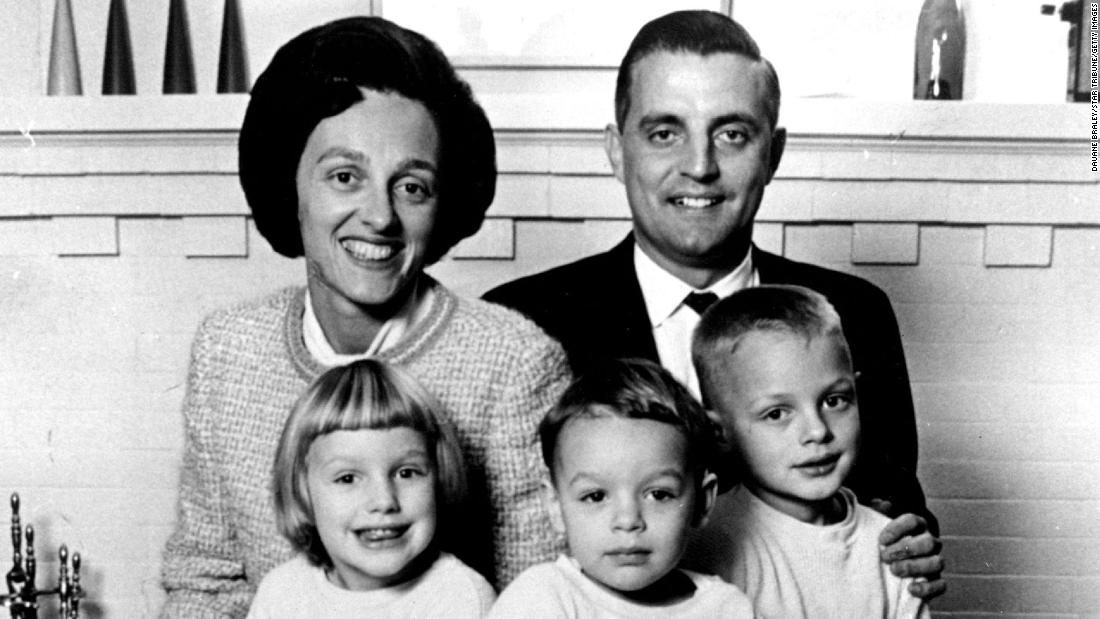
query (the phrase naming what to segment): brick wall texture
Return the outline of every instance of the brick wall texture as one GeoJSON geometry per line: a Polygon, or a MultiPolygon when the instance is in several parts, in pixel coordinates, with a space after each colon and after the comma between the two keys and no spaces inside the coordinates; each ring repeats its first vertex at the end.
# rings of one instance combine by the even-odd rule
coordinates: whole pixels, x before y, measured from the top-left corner
{"type": "MultiPolygon", "coordinates": [[[[1028,145],[958,141],[910,145],[898,140],[800,140],[797,135],[759,214],[756,242],[769,250],[861,275],[888,291],[899,317],[916,399],[921,445],[920,476],[942,525],[950,592],[933,605],[938,617],[1078,618],[1100,616],[1100,443],[1094,434],[1100,414],[1100,335],[1093,312],[1100,306],[1100,187],[1080,144],[1028,145]]],[[[161,547],[173,526],[181,435],[180,409],[189,343],[200,318],[215,308],[304,280],[304,265],[275,255],[254,230],[233,173],[235,136],[204,137],[200,149],[171,135],[95,145],[41,137],[34,150],[17,141],[0,142],[0,493],[20,492],[26,521],[38,528],[41,587],[56,573],[56,547],[63,542],[84,555],[89,616],[150,617],[163,599],[158,580],[161,547]]],[[[501,190],[482,231],[430,271],[462,294],[476,295],[498,283],[610,247],[630,227],[625,197],[604,162],[598,132],[559,136],[534,133],[501,134],[501,190]]]]}

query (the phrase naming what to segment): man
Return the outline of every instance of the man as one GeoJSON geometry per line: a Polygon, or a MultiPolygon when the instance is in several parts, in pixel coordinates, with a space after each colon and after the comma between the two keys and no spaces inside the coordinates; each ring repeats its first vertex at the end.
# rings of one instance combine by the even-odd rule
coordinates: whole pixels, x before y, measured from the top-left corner
{"type": "Polygon", "coordinates": [[[649,22],[639,31],[620,65],[615,96],[617,125],[605,129],[605,147],[616,177],[625,185],[634,231],[610,251],[500,286],[484,297],[524,312],[563,344],[577,372],[601,357],[640,357],[657,360],[698,394],[698,384],[690,358],[690,335],[708,301],[760,283],[800,284],[823,293],[840,313],[858,372],[864,455],[846,482],[863,502],[872,504],[895,518],[883,533],[884,557],[896,574],[926,577],[914,586],[913,594],[928,599],[944,592],[936,521],[928,511],[916,476],[917,442],[914,412],[899,332],[890,302],[882,291],[863,279],[763,252],[751,244],[752,226],[765,189],[775,173],[785,148],[786,130],[777,127],[780,93],[777,75],[748,33],[730,18],[707,11],[678,11],[649,22]]]}

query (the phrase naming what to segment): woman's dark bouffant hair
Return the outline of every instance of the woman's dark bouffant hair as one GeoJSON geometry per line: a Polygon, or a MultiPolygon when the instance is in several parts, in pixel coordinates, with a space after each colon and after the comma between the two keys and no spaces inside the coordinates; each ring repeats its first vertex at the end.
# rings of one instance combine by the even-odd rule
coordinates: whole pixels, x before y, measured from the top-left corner
{"type": "Polygon", "coordinates": [[[422,35],[378,17],[355,17],[334,21],[304,32],[281,47],[253,87],[239,139],[239,178],[258,230],[278,253],[294,258],[304,254],[298,219],[296,171],[308,137],[321,120],[341,113],[364,98],[360,89],[394,93],[423,104],[432,115],[440,138],[440,209],[427,259],[429,264],[439,260],[454,244],[478,231],[495,194],[496,170],[493,131],[483,110],[475,100],[470,89],[436,45],[422,35]]]}

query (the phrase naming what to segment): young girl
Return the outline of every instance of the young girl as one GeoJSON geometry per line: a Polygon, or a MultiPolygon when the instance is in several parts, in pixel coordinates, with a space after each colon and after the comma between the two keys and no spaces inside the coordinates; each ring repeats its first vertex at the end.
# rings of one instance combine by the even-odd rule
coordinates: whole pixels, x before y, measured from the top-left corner
{"type": "Polygon", "coordinates": [[[455,433],[443,418],[439,402],[403,371],[369,358],[330,370],[318,378],[298,400],[285,426],[275,456],[273,485],[278,529],[301,554],[266,574],[248,613],[252,618],[359,617],[366,616],[480,618],[486,614],[496,595],[485,579],[452,555],[440,550],[442,540],[449,538],[446,524],[460,521],[459,506],[466,495],[466,472],[455,433]]]}

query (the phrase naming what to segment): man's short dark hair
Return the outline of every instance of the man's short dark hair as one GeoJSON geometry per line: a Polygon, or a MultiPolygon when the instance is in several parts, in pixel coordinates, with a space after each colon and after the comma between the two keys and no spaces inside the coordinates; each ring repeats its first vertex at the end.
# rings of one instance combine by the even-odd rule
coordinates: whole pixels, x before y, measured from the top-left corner
{"type": "Polygon", "coordinates": [[[761,56],[758,45],[745,28],[729,17],[712,11],[698,10],[672,12],[650,21],[641,28],[631,43],[619,67],[615,95],[615,117],[620,131],[624,130],[624,126],[630,107],[630,90],[632,85],[634,66],[646,56],[659,52],[674,52],[691,53],[704,56],[720,53],[730,53],[742,56],[762,64],[766,86],[766,113],[772,130],[776,130],[780,100],[780,90],[778,77],[772,64],[761,56]]]}
{"type": "Polygon", "coordinates": [[[278,253],[292,258],[304,254],[299,224],[296,178],[298,164],[309,135],[322,120],[339,114],[364,99],[361,89],[396,94],[423,104],[433,118],[440,138],[440,206],[431,244],[426,257],[429,264],[439,259],[455,244],[478,230],[494,197],[496,177],[495,148],[490,122],[465,83],[438,47],[426,37],[378,17],[354,17],[335,21],[307,30],[281,47],[254,85],[239,138],[239,171],[240,181],[258,230],[278,253]]]}

